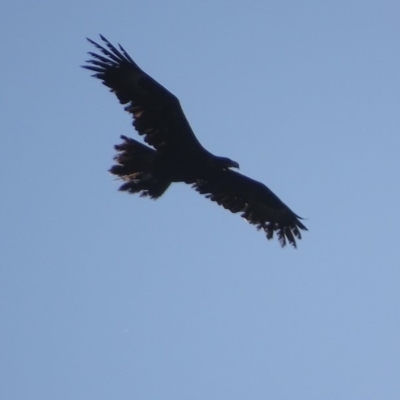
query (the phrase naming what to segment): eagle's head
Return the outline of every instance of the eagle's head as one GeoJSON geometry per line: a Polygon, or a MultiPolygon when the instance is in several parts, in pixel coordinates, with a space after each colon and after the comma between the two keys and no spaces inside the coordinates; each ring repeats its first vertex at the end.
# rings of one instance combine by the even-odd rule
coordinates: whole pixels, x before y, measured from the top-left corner
{"type": "Polygon", "coordinates": [[[218,157],[218,163],[221,168],[225,170],[231,168],[235,168],[239,169],[239,163],[226,157],[218,157]]]}

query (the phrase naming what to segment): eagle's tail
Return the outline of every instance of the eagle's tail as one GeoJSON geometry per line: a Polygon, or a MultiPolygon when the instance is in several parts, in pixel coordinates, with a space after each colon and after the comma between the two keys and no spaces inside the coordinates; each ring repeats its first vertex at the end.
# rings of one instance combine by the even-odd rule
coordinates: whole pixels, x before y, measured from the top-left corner
{"type": "Polygon", "coordinates": [[[167,189],[171,183],[170,181],[161,181],[153,177],[150,172],[154,159],[156,155],[156,151],[149,147],[135,140],[122,135],[123,142],[115,146],[117,153],[114,158],[117,164],[112,166],[109,171],[125,182],[119,189],[131,193],[139,193],[143,197],[149,197],[155,199],[161,196],[167,189]]]}

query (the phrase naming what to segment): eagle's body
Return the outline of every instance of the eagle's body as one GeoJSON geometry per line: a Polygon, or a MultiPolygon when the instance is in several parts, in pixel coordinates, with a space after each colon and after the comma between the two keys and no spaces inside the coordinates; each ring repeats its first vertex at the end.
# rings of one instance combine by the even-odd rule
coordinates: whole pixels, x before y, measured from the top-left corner
{"type": "Polygon", "coordinates": [[[184,182],[191,185],[199,192],[234,213],[241,212],[244,218],[266,232],[267,239],[271,239],[275,231],[282,246],[288,242],[296,246],[295,237],[301,238],[300,229],[306,230],[299,217],[294,213],[266,186],[231,169],[239,167],[238,163],[227,158],[213,155],[201,145],[190,126],[176,97],[138,67],[122,47],[116,48],[101,36],[107,48],[89,40],[103,54],[89,53],[93,58],[84,67],[95,72],[94,76],[99,79],[116,94],[121,104],[126,104],[125,110],[133,115],[133,126],[149,146],[122,135],[123,142],[115,147],[118,153],[115,158],[117,163],[109,170],[126,182],[119,189],[153,198],[159,198],[172,182],[184,182]]]}

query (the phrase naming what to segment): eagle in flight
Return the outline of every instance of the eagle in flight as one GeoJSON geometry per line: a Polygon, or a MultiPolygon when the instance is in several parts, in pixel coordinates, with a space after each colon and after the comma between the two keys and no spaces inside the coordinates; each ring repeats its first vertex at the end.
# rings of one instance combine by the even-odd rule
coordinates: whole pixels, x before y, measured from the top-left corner
{"type": "Polygon", "coordinates": [[[127,112],[132,115],[134,127],[147,145],[125,136],[121,136],[122,142],[116,146],[115,164],[109,171],[124,182],[119,190],[131,193],[138,193],[142,196],[156,199],[163,195],[172,182],[183,182],[189,184],[199,193],[233,213],[240,213],[243,218],[265,232],[267,239],[272,239],[275,233],[282,247],[289,243],[296,248],[296,238],[301,240],[301,230],[307,230],[300,218],[287,206],[265,185],[234,170],[239,168],[239,164],[231,159],[214,155],[202,146],[187,121],[178,98],[141,69],[132,59],[120,44],[117,48],[101,35],[103,46],[90,39],[89,42],[97,48],[98,53],[89,52],[91,58],[83,67],[94,72],[94,77],[98,79],[114,93],[127,112]]]}

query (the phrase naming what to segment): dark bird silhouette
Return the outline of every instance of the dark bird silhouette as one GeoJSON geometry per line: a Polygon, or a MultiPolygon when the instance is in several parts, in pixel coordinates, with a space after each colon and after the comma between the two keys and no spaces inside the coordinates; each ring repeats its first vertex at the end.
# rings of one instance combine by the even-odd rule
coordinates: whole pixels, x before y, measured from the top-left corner
{"type": "Polygon", "coordinates": [[[300,221],[301,218],[292,211],[265,185],[231,169],[240,167],[238,163],[228,158],[213,155],[200,144],[186,118],[178,98],[138,67],[121,45],[117,48],[101,35],[104,46],[88,39],[101,53],[90,52],[91,58],[83,68],[96,72],[93,76],[97,78],[114,93],[133,118],[133,125],[138,133],[150,147],[126,136],[121,136],[123,142],[115,146],[117,153],[115,157],[116,164],[109,171],[124,181],[120,190],[155,199],[161,196],[172,182],[184,182],[190,185],[201,194],[234,213],[238,213],[250,223],[265,231],[267,239],[271,239],[276,234],[282,247],[288,242],[296,248],[296,238],[301,239],[301,230],[308,230],[300,221]]]}

